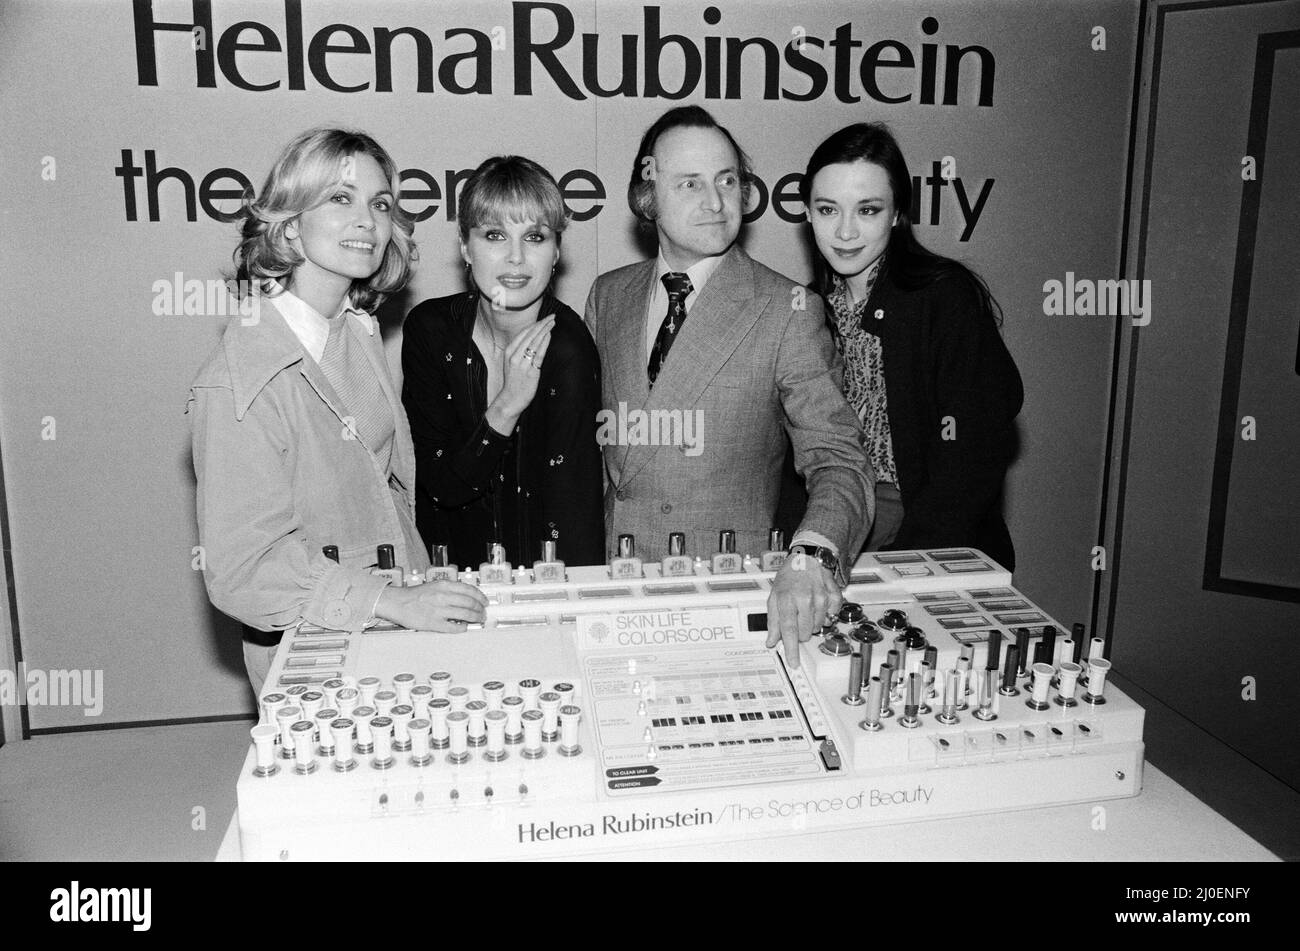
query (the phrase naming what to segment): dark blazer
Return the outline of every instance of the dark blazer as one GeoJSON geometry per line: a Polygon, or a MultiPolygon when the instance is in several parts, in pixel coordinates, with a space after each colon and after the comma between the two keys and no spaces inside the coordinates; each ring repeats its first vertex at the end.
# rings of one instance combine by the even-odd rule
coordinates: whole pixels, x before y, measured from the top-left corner
{"type": "Polygon", "coordinates": [[[447,544],[454,564],[476,568],[484,559],[488,542],[502,543],[512,563],[530,565],[540,557],[542,540],[556,540],[560,558],[571,565],[603,563],[602,477],[596,435],[600,405],[600,362],[590,334],[576,313],[548,293],[539,314],[557,316],[535,396],[510,437],[498,433],[485,422],[487,367],[472,337],[478,302],[478,293],[463,293],[420,303],[407,315],[403,337],[403,401],[410,421],[416,459],[416,522],[426,545],[447,544]]]}
{"type": "Polygon", "coordinates": [[[861,443],[861,429],[842,392],[842,369],[816,295],[759,263],[735,245],[728,253],[700,292],[652,390],[648,386],[644,327],[656,260],[643,261],[599,276],[590,293],[585,316],[603,360],[603,405],[609,415],[647,414],[651,419],[698,418],[703,428],[696,447],[628,439],[626,446],[610,440],[605,447],[607,528],[610,544],[618,533],[633,533],[641,556],[656,560],[665,554],[670,531],[688,533],[688,554],[707,557],[717,550],[719,530],[736,530],[737,552],[759,554],[766,546],[780,487],[781,465],[788,443],[812,493],[801,527],[822,534],[844,554],[858,551],[874,513],[873,477],[861,443]]]}
{"type": "MultiPolygon", "coordinates": [[[[1024,401],[1021,377],[995,323],[982,309],[977,290],[969,276],[948,275],[919,290],[903,290],[882,273],[874,287],[862,315],[863,328],[881,339],[890,431],[904,512],[902,524],[890,550],[964,546],[978,547],[1009,569],[1015,567],[1014,547],[1001,513],[1001,496],[1005,472],[1016,451],[1015,419],[1024,401]]],[[[781,508],[785,525],[798,515],[800,490],[788,465],[781,508]]]]}

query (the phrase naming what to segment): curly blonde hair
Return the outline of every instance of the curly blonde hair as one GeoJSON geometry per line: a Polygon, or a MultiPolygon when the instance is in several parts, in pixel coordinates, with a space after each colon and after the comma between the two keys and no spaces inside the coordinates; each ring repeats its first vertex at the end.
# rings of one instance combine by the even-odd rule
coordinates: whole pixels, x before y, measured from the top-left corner
{"type": "Polygon", "coordinates": [[[304,261],[286,238],[285,229],[303,213],[325,202],[340,180],[340,172],[350,157],[360,154],[368,155],[379,164],[395,197],[391,214],[393,227],[391,238],[379,268],[369,279],[354,281],[349,293],[352,304],[369,312],[407,284],[418,254],[412,237],[414,220],[399,207],[400,173],[390,155],[371,137],[363,132],[319,127],[301,134],[286,146],[270,170],[259,195],[245,194],[241,209],[226,218],[240,221],[241,239],[233,254],[238,287],[272,293],[271,283],[283,279],[304,261]]]}

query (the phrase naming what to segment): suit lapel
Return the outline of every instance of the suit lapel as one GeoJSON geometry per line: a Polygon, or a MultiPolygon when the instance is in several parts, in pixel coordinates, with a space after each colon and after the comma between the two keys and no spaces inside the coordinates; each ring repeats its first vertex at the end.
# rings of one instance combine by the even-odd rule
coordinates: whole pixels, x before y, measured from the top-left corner
{"type": "MultiPolygon", "coordinates": [[[[625,402],[629,410],[644,406],[649,392],[644,341],[644,321],[656,267],[655,259],[650,259],[634,270],[628,281],[620,287],[611,287],[610,292],[615,299],[612,312],[619,315],[609,328],[607,353],[611,366],[607,371],[614,385],[615,406],[611,409],[618,411],[617,403],[625,402]]],[[[620,472],[626,467],[630,447],[624,446],[619,463],[620,472]]]]}
{"type": "MultiPolygon", "coordinates": [[[[657,410],[679,410],[684,412],[695,407],[707,387],[757,322],[762,308],[750,305],[753,300],[752,260],[737,246],[733,246],[694,303],[655,384],[641,406],[647,413],[657,410]]],[[[626,484],[646,465],[661,446],[633,446],[628,448],[622,468],[622,483],[626,484]]],[[[649,388],[646,373],[643,366],[640,373],[644,391],[649,388]]],[[[644,293],[650,293],[647,280],[644,293]]],[[[643,342],[637,352],[643,351],[643,342]]]]}

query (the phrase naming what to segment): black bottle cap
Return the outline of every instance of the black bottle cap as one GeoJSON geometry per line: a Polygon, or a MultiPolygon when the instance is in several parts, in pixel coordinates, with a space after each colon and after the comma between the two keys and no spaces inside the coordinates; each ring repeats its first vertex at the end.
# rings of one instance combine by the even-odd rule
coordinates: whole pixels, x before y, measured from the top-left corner
{"type": "Polygon", "coordinates": [[[1014,688],[1016,684],[1016,680],[1019,663],[1019,648],[1017,644],[1009,644],[1007,648],[1006,657],[1006,661],[1003,673],[1002,684],[1003,688],[1014,688]]]}
{"type": "Polygon", "coordinates": [[[988,647],[986,659],[986,670],[999,670],[999,660],[1001,655],[1002,633],[1000,630],[992,630],[988,637],[988,647]]]}
{"type": "Polygon", "coordinates": [[[378,567],[382,570],[395,568],[394,547],[390,544],[382,544],[377,547],[377,555],[378,567]]]}
{"type": "Polygon", "coordinates": [[[338,563],[339,561],[339,550],[337,546],[333,545],[325,545],[322,549],[324,556],[328,559],[338,563]]]}

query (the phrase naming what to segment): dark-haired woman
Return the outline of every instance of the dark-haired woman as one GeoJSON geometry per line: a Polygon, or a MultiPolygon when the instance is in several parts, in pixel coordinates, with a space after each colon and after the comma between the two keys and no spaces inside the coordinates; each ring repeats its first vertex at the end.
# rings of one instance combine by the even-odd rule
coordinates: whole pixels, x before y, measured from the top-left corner
{"type": "Polygon", "coordinates": [[[406,318],[403,343],[404,401],[410,419],[417,460],[416,515],[421,534],[430,545],[447,544],[450,561],[462,567],[478,567],[491,544],[501,544],[510,563],[530,565],[540,557],[542,542],[556,541],[560,559],[574,566],[605,562],[601,462],[596,438],[600,396],[599,359],[590,333],[579,316],[550,293],[550,285],[567,219],[559,186],[545,169],[525,157],[503,156],[488,159],[467,179],[459,201],[460,249],[468,269],[470,291],[420,303],[406,318]]]}
{"type": "Polygon", "coordinates": [[[818,252],[816,290],[824,296],[839,348],[845,359],[845,396],[859,414],[877,481],[877,515],[866,550],[974,546],[1011,569],[1015,550],[1001,512],[1002,485],[1015,445],[1014,421],[1024,400],[1020,375],[999,333],[996,304],[982,280],[964,265],[926,250],[914,237],[910,217],[912,178],[897,142],[883,125],[862,123],[843,128],[824,141],[809,159],[801,193],[818,252]]]}

